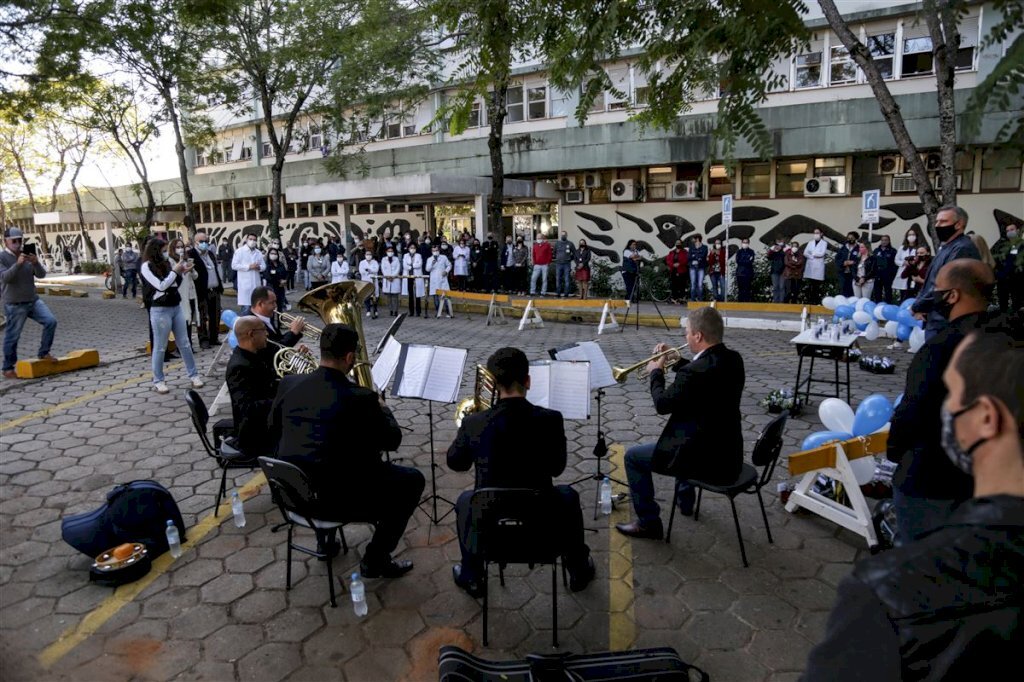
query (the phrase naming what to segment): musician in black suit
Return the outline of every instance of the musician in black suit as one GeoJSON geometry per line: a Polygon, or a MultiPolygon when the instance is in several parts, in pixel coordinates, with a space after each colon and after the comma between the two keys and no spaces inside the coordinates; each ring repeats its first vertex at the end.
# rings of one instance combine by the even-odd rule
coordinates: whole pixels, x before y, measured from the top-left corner
{"type": "Polygon", "coordinates": [[[277,457],[299,465],[322,490],[341,518],[367,520],[375,523],[375,531],[363,555],[360,572],[367,578],[394,578],[406,574],[413,566],[411,561],[395,561],[391,556],[420,500],[425,484],[425,478],[418,470],[384,462],[381,452],[395,450],[401,443],[402,433],[393,415],[376,392],[353,383],[347,376],[356,361],[359,336],[350,326],[331,323],[324,328],[320,338],[321,366],[311,374],[286,376],[281,382],[270,414],[270,441],[277,444],[277,457]]]}
{"type": "Polygon", "coordinates": [[[280,380],[261,352],[267,345],[268,329],[256,316],[246,316],[238,319],[233,327],[238,343],[227,365],[226,378],[231,400],[233,419],[237,435],[236,447],[243,452],[254,457],[272,453],[273,449],[268,440],[268,416],[280,380]]]}
{"type": "Polygon", "coordinates": [[[269,365],[273,366],[273,356],[280,350],[279,346],[296,347],[301,351],[309,351],[305,345],[299,344],[306,322],[301,318],[297,318],[290,324],[288,329],[283,331],[280,326],[280,319],[277,315],[277,301],[276,294],[268,287],[258,287],[253,290],[250,309],[251,313],[263,322],[268,330],[268,343],[264,349],[260,351],[269,365]]]}
{"type": "MultiPolygon", "coordinates": [[[[595,571],[589,548],[583,541],[583,521],[578,494],[570,486],[553,486],[552,479],[564,471],[566,464],[566,440],[562,415],[556,411],[533,405],[525,397],[530,384],[528,359],[520,349],[507,347],[498,350],[488,359],[487,368],[494,376],[499,401],[493,408],[466,416],[447,454],[448,467],[456,471],[467,471],[475,465],[475,489],[491,487],[531,489],[550,492],[554,511],[550,530],[560,541],[571,577],[570,588],[574,591],[582,590],[593,579],[595,571]],[[522,435],[530,433],[529,445],[524,445],[522,435]]],[[[455,505],[462,563],[452,568],[456,584],[474,596],[482,596],[483,564],[474,552],[476,544],[474,526],[470,513],[471,490],[462,493],[455,505]]]]}
{"type": "Polygon", "coordinates": [[[214,250],[209,241],[208,235],[202,231],[196,231],[195,247],[188,250],[187,256],[192,259],[197,276],[194,282],[196,290],[200,318],[197,331],[201,349],[219,345],[219,332],[221,304],[220,299],[223,292],[223,285],[214,250]]]}
{"type": "MultiPolygon", "coordinates": [[[[693,360],[677,363],[675,381],[666,387],[664,356],[648,364],[651,394],[657,414],[669,414],[670,418],[657,442],[634,446],[627,451],[625,461],[632,502],[637,518],[635,522],[616,525],[622,534],[636,537],[662,539],[663,531],[659,507],[655,501],[652,472],[670,475],[677,479],[680,512],[691,515],[696,497],[693,488],[684,483],[686,479],[697,479],[711,483],[726,484],[734,482],[741,471],[743,459],[740,401],[745,381],[744,363],[740,354],[727,348],[722,341],[724,325],[720,314],[714,308],[697,308],[686,319],[686,340],[690,351],[695,353],[693,360]]],[[[668,349],[664,343],[655,348],[655,353],[668,349]]]]}

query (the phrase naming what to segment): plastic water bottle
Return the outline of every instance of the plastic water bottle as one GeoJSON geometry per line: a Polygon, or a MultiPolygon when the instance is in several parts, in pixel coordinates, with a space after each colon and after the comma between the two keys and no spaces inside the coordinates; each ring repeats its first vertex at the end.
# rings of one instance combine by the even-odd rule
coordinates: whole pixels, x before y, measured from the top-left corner
{"type": "Polygon", "coordinates": [[[238,494],[237,491],[233,491],[231,498],[231,506],[235,525],[240,528],[246,526],[246,521],[244,512],[243,503],[238,494]]]}
{"type": "Polygon", "coordinates": [[[351,597],[355,614],[360,617],[366,616],[368,612],[368,606],[365,597],[365,588],[358,572],[354,572],[351,576],[350,589],[351,597]]]}
{"type": "Polygon", "coordinates": [[[610,515],[612,512],[612,491],[610,479],[606,476],[602,480],[600,484],[599,496],[601,511],[602,515],[610,515]]]}
{"type": "Polygon", "coordinates": [[[166,525],[166,537],[170,553],[175,558],[179,557],[183,554],[181,545],[179,532],[176,526],[172,520],[167,520],[166,525]]]}

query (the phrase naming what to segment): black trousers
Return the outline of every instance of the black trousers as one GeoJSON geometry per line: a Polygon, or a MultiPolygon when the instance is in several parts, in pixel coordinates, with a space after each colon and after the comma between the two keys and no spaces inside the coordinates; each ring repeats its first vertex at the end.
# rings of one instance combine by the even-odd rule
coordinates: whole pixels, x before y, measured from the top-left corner
{"type": "Polygon", "coordinates": [[[671,274],[670,279],[671,297],[676,300],[684,300],[688,297],[690,283],[688,271],[685,271],[681,274],[671,274]]]}
{"type": "MultiPolygon", "coordinates": [[[[550,531],[556,534],[558,545],[563,548],[562,554],[571,573],[583,566],[589,556],[590,551],[583,538],[584,530],[582,512],[578,493],[568,485],[559,485],[552,488],[553,522],[550,531]]],[[[455,505],[459,542],[462,558],[462,574],[466,579],[475,581],[483,576],[483,561],[475,555],[472,548],[476,546],[475,533],[470,512],[470,503],[474,490],[467,490],[460,495],[455,505]]]]}
{"type": "Polygon", "coordinates": [[[1002,278],[997,279],[996,290],[999,308],[1001,312],[1005,314],[1018,309],[1024,306],[1024,276],[1016,276],[1018,277],[1002,278]]]}
{"type": "Polygon", "coordinates": [[[875,279],[875,284],[872,293],[871,300],[877,303],[882,302],[889,304],[893,304],[893,291],[892,284],[894,277],[884,274],[880,277],[875,279]]]}
{"type": "Polygon", "coordinates": [[[219,292],[208,290],[206,294],[198,300],[199,314],[198,336],[201,344],[218,345],[221,305],[219,292]]]}
{"type": "Polygon", "coordinates": [[[790,303],[798,303],[799,301],[802,279],[791,278],[789,279],[784,279],[785,291],[785,302],[790,303]]]}
{"type": "Polygon", "coordinates": [[[407,285],[408,313],[412,316],[420,316],[422,309],[421,299],[416,296],[416,284],[418,280],[414,278],[406,279],[407,285]]]}
{"type": "Polygon", "coordinates": [[[738,298],[740,302],[749,302],[753,300],[752,289],[753,277],[741,277],[737,276],[738,298]]]}
{"type": "MultiPolygon", "coordinates": [[[[821,296],[820,293],[823,282],[820,280],[805,278],[805,285],[804,290],[806,293],[805,302],[812,304],[820,304],[821,300],[821,296]]],[[[851,296],[852,294],[852,284],[851,286],[851,296]]]]}
{"type": "Polygon", "coordinates": [[[419,470],[388,463],[381,472],[370,481],[360,481],[357,485],[369,494],[351,494],[351,490],[335,490],[332,494],[337,501],[339,513],[347,518],[374,521],[375,531],[363,554],[363,563],[379,566],[390,559],[421,499],[425,486],[425,478],[419,470]]]}
{"type": "Polygon", "coordinates": [[[634,293],[637,277],[637,272],[622,271],[622,276],[624,281],[625,287],[626,300],[633,300],[634,293]]]}

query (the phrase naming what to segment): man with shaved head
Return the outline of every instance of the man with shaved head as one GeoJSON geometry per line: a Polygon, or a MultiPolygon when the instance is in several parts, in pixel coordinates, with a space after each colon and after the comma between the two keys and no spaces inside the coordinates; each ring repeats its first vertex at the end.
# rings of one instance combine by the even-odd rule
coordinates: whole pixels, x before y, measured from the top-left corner
{"type": "Polygon", "coordinates": [[[268,362],[268,355],[262,352],[267,346],[268,328],[260,318],[253,315],[238,318],[233,328],[238,343],[228,363],[226,377],[232,405],[233,419],[237,436],[236,447],[252,457],[271,453],[267,435],[270,408],[277,391],[279,379],[268,362]]]}
{"type": "Polygon", "coordinates": [[[893,479],[893,496],[898,522],[897,545],[905,544],[941,524],[955,505],[971,496],[972,484],[970,476],[956,469],[941,450],[940,408],[946,395],[942,375],[957,345],[975,328],[1001,327],[999,319],[986,311],[995,280],[993,270],[980,260],[961,257],[944,265],[934,278],[933,305],[928,311],[940,316],[946,323],[943,329],[926,341],[911,362],[907,375],[904,395],[894,414],[888,441],[888,459],[900,463],[893,479]]]}

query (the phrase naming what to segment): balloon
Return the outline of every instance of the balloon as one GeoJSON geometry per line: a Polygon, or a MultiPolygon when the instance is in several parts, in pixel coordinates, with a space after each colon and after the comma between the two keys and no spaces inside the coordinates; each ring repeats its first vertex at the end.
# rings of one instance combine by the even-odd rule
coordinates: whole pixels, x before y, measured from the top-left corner
{"type": "Polygon", "coordinates": [[[833,297],[837,306],[847,305],[847,298],[842,295],[837,295],[833,297]]]}
{"type": "Polygon", "coordinates": [[[908,310],[905,309],[900,311],[896,319],[902,325],[910,327],[914,326],[915,322],[915,319],[912,313],[908,310]]]}
{"type": "Polygon", "coordinates": [[[874,477],[876,466],[875,458],[872,456],[863,456],[849,462],[853,474],[857,484],[862,486],[871,482],[874,477]]]}
{"type": "Polygon", "coordinates": [[[234,310],[225,310],[221,312],[220,320],[230,329],[232,329],[239,316],[234,310]]]}
{"type": "Polygon", "coordinates": [[[869,300],[864,304],[863,310],[873,317],[874,311],[877,306],[875,302],[869,300]]]}
{"type": "Polygon", "coordinates": [[[881,427],[874,432],[872,433],[887,432],[891,430],[891,421],[890,421],[888,422],[887,422],[881,427]]]}
{"type": "Polygon", "coordinates": [[[919,328],[914,328],[911,332],[909,339],[909,346],[910,350],[915,352],[921,348],[925,341],[925,333],[923,329],[919,328]]]}
{"type": "Polygon", "coordinates": [[[847,440],[853,437],[849,432],[832,431],[821,431],[810,434],[802,441],[801,450],[807,450],[815,448],[829,441],[847,440]]]}
{"type": "Polygon", "coordinates": [[[870,314],[863,310],[859,310],[854,313],[852,317],[854,322],[858,324],[858,325],[862,324],[866,325],[871,322],[872,318],[870,314]]]}
{"type": "Polygon", "coordinates": [[[834,310],[837,305],[835,298],[830,296],[828,296],[822,299],[822,305],[830,310],[834,310]]]}
{"type": "Polygon", "coordinates": [[[854,418],[852,432],[854,436],[859,436],[871,434],[890,420],[894,408],[888,398],[881,394],[872,394],[862,400],[858,406],[854,418]]]}
{"type": "Polygon", "coordinates": [[[852,433],[854,418],[854,413],[851,407],[844,401],[838,398],[826,398],[821,404],[818,411],[819,417],[826,429],[845,433],[852,433]]]}
{"type": "Polygon", "coordinates": [[[899,324],[897,328],[896,337],[899,341],[904,342],[908,340],[913,329],[909,325],[899,324]]]}
{"type": "Polygon", "coordinates": [[[842,319],[848,319],[852,317],[854,313],[854,308],[850,305],[841,305],[836,308],[835,313],[837,315],[842,319]]]}
{"type": "Polygon", "coordinates": [[[899,307],[900,310],[905,310],[910,308],[914,303],[917,299],[912,297],[902,302],[899,307]]]}
{"type": "Polygon", "coordinates": [[[867,325],[865,332],[865,338],[870,341],[877,340],[880,334],[880,329],[878,324],[874,320],[867,325]]]}
{"type": "Polygon", "coordinates": [[[867,329],[869,325],[869,323],[856,323],[856,327],[858,331],[862,332],[866,332],[867,329]]]}
{"type": "Polygon", "coordinates": [[[899,324],[895,321],[889,321],[884,325],[884,329],[886,333],[889,337],[896,338],[899,324]]]}
{"type": "Polygon", "coordinates": [[[887,304],[883,306],[884,319],[888,321],[896,321],[900,311],[900,307],[891,304],[887,304]]]}
{"type": "Polygon", "coordinates": [[[238,346],[238,340],[236,335],[233,330],[228,333],[228,340],[229,346],[233,349],[238,346]]]}
{"type": "Polygon", "coordinates": [[[870,301],[866,298],[858,299],[854,305],[856,311],[863,311],[866,304],[870,301]]]}
{"type": "Polygon", "coordinates": [[[877,321],[885,321],[886,319],[884,315],[885,305],[880,304],[876,305],[873,311],[873,315],[877,321]]]}

